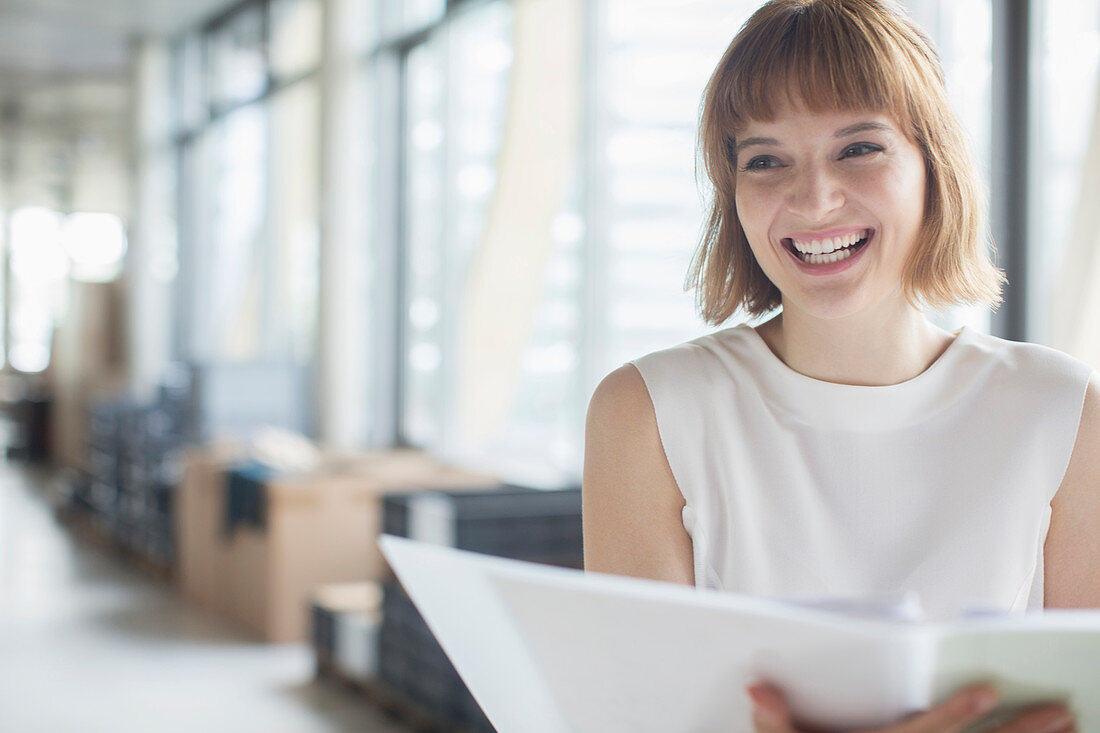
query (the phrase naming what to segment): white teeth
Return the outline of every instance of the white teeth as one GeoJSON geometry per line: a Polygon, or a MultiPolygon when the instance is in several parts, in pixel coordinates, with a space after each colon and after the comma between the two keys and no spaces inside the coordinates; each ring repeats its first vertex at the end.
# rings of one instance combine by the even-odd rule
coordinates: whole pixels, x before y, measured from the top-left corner
{"type": "Polygon", "coordinates": [[[806,256],[806,261],[810,264],[817,265],[833,263],[853,256],[851,251],[847,249],[843,249],[839,251],[821,255],[811,254],[806,256]]]}
{"type": "Polygon", "coordinates": [[[810,254],[821,255],[833,253],[843,248],[851,246],[862,239],[867,233],[867,229],[847,235],[823,240],[813,240],[809,242],[804,242],[794,241],[794,245],[798,251],[804,254],[810,254]]]}
{"type": "Polygon", "coordinates": [[[849,248],[857,242],[871,235],[871,230],[863,230],[845,236],[822,240],[814,240],[810,242],[794,242],[795,248],[803,255],[801,259],[809,264],[816,265],[828,264],[852,257],[853,252],[849,248]]]}

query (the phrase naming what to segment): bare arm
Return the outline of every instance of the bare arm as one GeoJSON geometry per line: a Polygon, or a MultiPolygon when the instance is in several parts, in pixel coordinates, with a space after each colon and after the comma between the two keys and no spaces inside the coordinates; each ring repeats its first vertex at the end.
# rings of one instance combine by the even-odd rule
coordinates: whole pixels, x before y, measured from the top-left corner
{"type": "Polygon", "coordinates": [[[1087,389],[1079,428],[1067,471],[1052,504],[1052,518],[1044,549],[1044,606],[1049,607],[1078,608],[1100,607],[1100,378],[1094,373],[1087,389]]]}
{"type": "Polygon", "coordinates": [[[583,485],[583,525],[585,566],[587,570],[688,584],[694,584],[694,569],[691,538],[683,527],[681,513],[686,503],[676,483],[661,444],[653,405],[643,379],[635,367],[627,365],[609,374],[597,388],[590,403],[587,417],[583,485]]]}

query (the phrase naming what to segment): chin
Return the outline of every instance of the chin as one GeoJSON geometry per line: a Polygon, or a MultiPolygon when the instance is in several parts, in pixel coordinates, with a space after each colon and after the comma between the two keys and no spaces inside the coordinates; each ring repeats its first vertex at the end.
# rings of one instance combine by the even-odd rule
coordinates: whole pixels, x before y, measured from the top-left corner
{"type": "Polygon", "coordinates": [[[796,302],[784,301],[783,308],[785,313],[793,311],[813,319],[823,321],[842,321],[852,318],[857,318],[868,313],[874,309],[868,307],[867,303],[850,297],[825,299],[809,298],[796,302]]]}
{"type": "Polygon", "coordinates": [[[866,293],[852,292],[821,294],[816,295],[805,294],[795,302],[784,299],[784,311],[792,310],[807,317],[822,321],[838,322],[850,319],[861,319],[868,316],[883,315],[887,313],[897,313],[897,307],[907,305],[900,289],[894,293],[881,296],[876,300],[870,297],[866,293]],[[896,296],[896,302],[892,296],[896,296]]]}

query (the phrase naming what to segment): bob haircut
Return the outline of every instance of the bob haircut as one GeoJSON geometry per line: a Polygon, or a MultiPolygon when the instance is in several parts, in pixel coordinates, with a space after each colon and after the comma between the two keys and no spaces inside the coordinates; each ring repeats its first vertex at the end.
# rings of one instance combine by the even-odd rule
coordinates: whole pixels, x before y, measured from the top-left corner
{"type": "Polygon", "coordinates": [[[708,82],[703,95],[698,141],[700,157],[713,190],[702,235],[688,274],[686,288],[695,288],[697,305],[707,324],[720,325],[741,308],[754,317],[768,313],[781,305],[781,294],[756,262],[735,209],[737,163],[733,153],[736,136],[750,120],[769,122],[775,120],[777,96],[784,92],[814,112],[867,110],[891,113],[901,129],[922,152],[926,171],[925,217],[916,244],[903,269],[901,288],[911,306],[940,308],[954,304],[999,305],[1005,276],[993,265],[991,247],[986,245],[986,198],[965,136],[947,98],[942,68],[931,43],[903,12],[887,0],[771,0],[753,14],[730,44],[708,82]]]}

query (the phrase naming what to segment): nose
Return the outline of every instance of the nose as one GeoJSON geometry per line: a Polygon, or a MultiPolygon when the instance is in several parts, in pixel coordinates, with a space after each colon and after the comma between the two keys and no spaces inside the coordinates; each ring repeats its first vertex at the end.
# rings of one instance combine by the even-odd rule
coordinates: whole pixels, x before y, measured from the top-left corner
{"type": "Polygon", "coordinates": [[[829,214],[843,206],[845,200],[842,186],[825,166],[817,165],[810,165],[801,170],[793,177],[788,193],[788,210],[810,222],[826,220],[829,214]]]}

